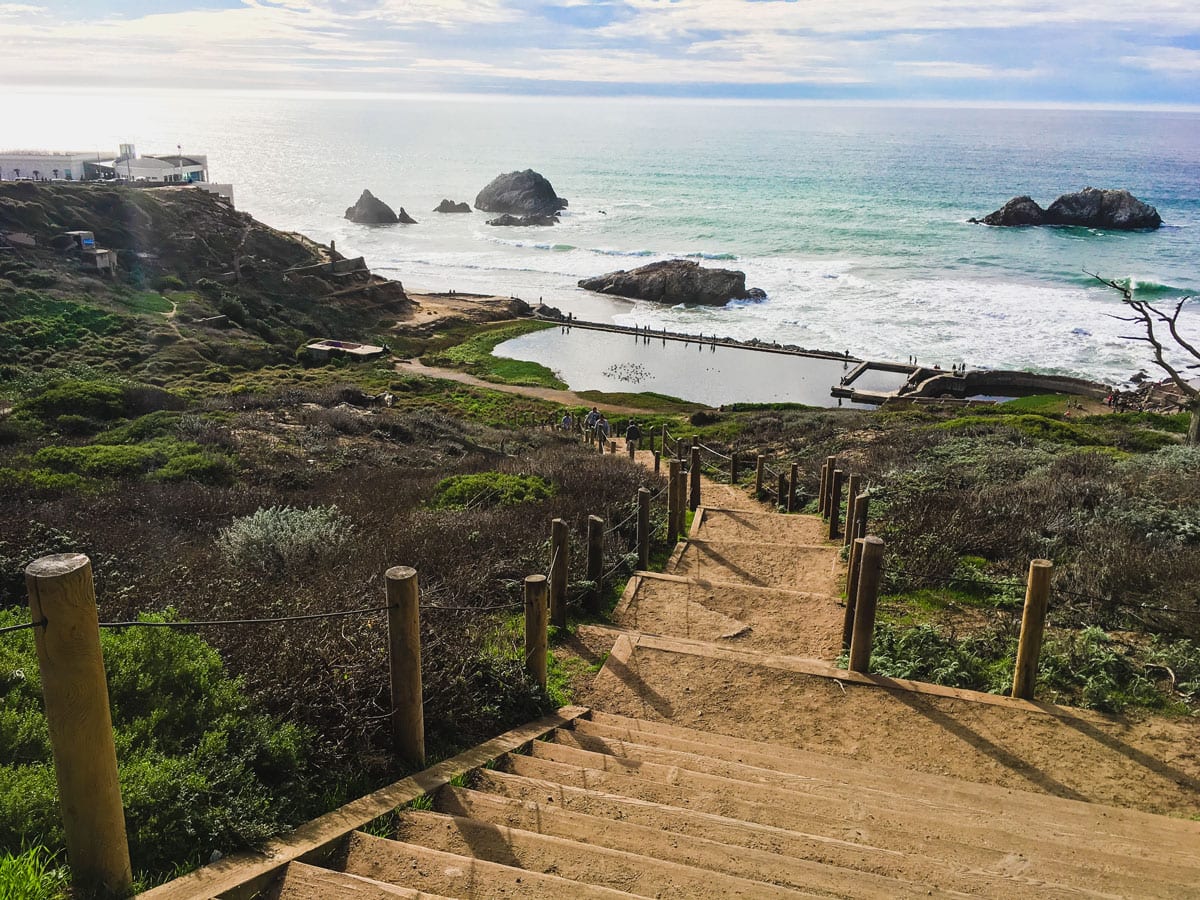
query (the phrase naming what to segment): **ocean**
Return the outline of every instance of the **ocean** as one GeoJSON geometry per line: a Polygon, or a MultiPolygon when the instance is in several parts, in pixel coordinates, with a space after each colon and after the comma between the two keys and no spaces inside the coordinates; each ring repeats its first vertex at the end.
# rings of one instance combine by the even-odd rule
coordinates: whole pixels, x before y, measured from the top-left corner
{"type": "MultiPolygon", "coordinates": [[[[234,182],[238,207],[276,227],[329,241],[413,290],[499,293],[551,304],[582,318],[800,345],[878,359],[1028,369],[1122,383],[1141,368],[1154,372],[1144,345],[1126,340],[1119,296],[1087,273],[1132,283],[1138,297],[1161,300],[1195,292],[1200,284],[1200,112],[843,106],[691,100],[293,95],[181,92],[103,93],[84,103],[75,92],[7,92],[0,147],[111,151],[129,141],[145,152],[207,153],[212,180],[234,182]],[[769,299],[719,308],[673,308],[589,295],[575,285],[579,278],[677,256],[741,270],[769,299]],[[1124,188],[1157,207],[1167,225],[1152,234],[1074,229],[997,229],[967,223],[1023,193],[1046,205],[1060,194],[1085,187],[1124,188]],[[570,204],[557,227],[489,228],[483,214],[432,214],[441,198],[470,201],[496,174],[528,167],[543,173],[570,204]],[[419,220],[417,225],[371,229],[342,218],[364,187],[419,220]]],[[[1200,311],[1185,312],[1185,327],[1200,330],[1200,311]]]]}

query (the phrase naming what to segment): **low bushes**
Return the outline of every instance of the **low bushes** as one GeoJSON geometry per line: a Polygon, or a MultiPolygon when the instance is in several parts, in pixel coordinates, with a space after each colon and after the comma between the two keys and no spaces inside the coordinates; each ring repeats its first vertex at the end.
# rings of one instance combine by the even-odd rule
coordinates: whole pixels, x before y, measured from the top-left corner
{"type": "MultiPolygon", "coordinates": [[[[134,628],[101,633],[133,866],[154,880],[171,874],[180,863],[207,861],[212,851],[248,847],[307,815],[312,796],[306,759],[309,737],[297,726],[258,712],[247,698],[241,682],[228,676],[216,651],[195,635],[163,628],[134,628]]],[[[62,850],[61,822],[33,639],[27,631],[0,642],[0,768],[0,850],[13,853],[32,837],[54,851],[62,850]]],[[[0,610],[0,626],[16,624],[27,614],[0,610]]]]}
{"type": "Polygon", "coordinates": [[[531,475],[511,474],[492,471],[473,474],[452,476],[439,482],[431,505],[435,508],[461,508],[507,506],[547,499],[554,494],[553,486],[543,478],[531,475]]]}

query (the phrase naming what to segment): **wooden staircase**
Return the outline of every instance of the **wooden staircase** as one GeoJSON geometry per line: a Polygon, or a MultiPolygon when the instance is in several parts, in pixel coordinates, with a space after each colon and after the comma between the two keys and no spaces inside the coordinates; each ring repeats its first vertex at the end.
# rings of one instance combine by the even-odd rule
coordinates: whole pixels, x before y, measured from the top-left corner
{"type": "Polygon", "coordinates": [[[284,868],[268,896],[283,898],[331,897],[580,898],[637,897],[908,897],[912,896],[1063,897],[1189,897],[1200,891],[1200,823],[879,767],[780,746],[592,711],[470,773],[463,786],[443,785],[424,802],[398,810],[382,837],[355,830],[336,844],[320,866],[295,861],[284,868]]]}
{"type": "Polygon", "coordinates": [[[151,898],[243,897],[300,898],[493,898],[738,897],[1200,897],[1200,822],[1090,801],[1099,796],[1132,806],[1139,786],[1177,782],[1193,804],[1200,788],[1181,767],[1133,756],[1126,773],[1119,738],[1077,711],[834,670],[829,663],[840,649],[842,610],[838,603],[839,548],[823,540],[819,518],[774,515],[729,486],[704,482],[706,502],[664,574],[638,573],[615,610],[616,640],[585,707],[567,707],[316,820],[256,857],[222,861],[148,893],[151,898]],[[1085,792],[1081,743],[1110,752],[1113,787],[1085,792]],[[1043,755],[1024,758],[1004,744],[1004,728],[1033,732],[1043,755]],[[907,728],[893,739],[888,723],[907,728]]]}

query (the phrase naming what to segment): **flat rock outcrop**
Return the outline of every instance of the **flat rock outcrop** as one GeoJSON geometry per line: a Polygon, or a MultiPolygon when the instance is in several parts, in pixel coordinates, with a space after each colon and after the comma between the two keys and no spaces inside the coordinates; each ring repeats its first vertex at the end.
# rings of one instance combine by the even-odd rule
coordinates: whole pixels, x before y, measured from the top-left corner
{"type": "Polygon", "coordinates": [[[456,203],[448,199],[443,199],[441,202],[433,211],[439,213],[471,213],[471,207],[465,202],[460,202],[456,203]]]}
{"type": "Polygon", "coordinates": [[[531,169],[507,173],[498,176],[477,195],[473,206],[481,211],[507,214],[518,216],[553,216],[568,205],[565,199],[558,197],[551,183],[543,176],[531,169]]]}
{"type": "Polygon", "coordinates": [[[368,190],[364,189],[357,202],[346,210],[344,217],[358,224],[395,224],[400,220],[390,206],[377,198],[368,190]]]}
{"type": "Polygon", "coordinates": [[[592,278],[583,279],[578,282],[580,287],[601,293],[673,304],[723,305],[733,299],[765,299],[766,293],[756,288],[746,289],[746,274],[737,270],[705,268],[691,260],[674,259],[653,263],[631,270],[616,271],[592,278]]]}
{"type": "Polygon", "coordinates": [[[1137,199],[1128,190],[1104,190],[1088,187],[1081,191],[1062,195],[1044,210],[1028,196],[1015,197],[1000,209],[981,219],[970,219],[973,223],[997,226],[1025,226],[1048,225],[1079,226],[1115,230],[1137,230],[1158,228],[1163,221],[1155,208],[1137,199]]]}
{"type": "Polygon", "coordinates": [[[550,226],[558,223],[557,215],[537,215],[517,216],[505,214],[493,219],[487,220],[486,224],[492,226],[550,226]]]}

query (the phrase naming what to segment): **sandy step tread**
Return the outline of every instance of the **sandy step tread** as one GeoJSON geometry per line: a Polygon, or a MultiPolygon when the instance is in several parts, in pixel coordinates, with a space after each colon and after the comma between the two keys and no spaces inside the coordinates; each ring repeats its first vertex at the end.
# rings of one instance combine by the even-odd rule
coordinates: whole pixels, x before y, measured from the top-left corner
{"type": "Polygon", "coordinates": [[[1187,837],[1192,831],[1200,839],[1200,825],[1146,813],[969,782],[899,769],[889,769],[844,758],[812,753],[801,759],[738,750],[581,720],[583,725],[552,732],[551,739],[587,750],[685,768],[766,784],[775,784],[799,791],[812,791],[832,796],[870,796],[882,802],[890,798],[896,803],[949,808],[985,809],[991,814],[1021,815],[1023,822],[1069,823],[1098,832],[1144,840],[1148,835],[1161,834],[1169,838],[1187,837]]]}
{"type": "Polygon", "coordinates": [[[609,848],[598,843],[497,824],[446,813],[409,811],[399,814],[397,836],[403,842],[499,863],[528,871],[554,875],[578,883],[608,887],[639,896],[682,896],[700,898],[734,897],[791,898],[819,896],[807,891],[693,866],[656,857],[653,842],[638,852],[609,848]]]}
{"type": "Polygon", "coordinates": [[[912,841],[897,850],[871,842],[866,835],[842,828],[838,835],[814,831],[822,822],[774,824],[747,817],[747,805],[721,803],[724,812],[692,804],[696,798],[679,792],[663,792],[661,796],[636,796],[600,786],[582,787],[557,780],[554,772],[524,775],[496,770],[479,771],[475,790],[505,798],[704,839],[717,840],[726,845],[751,848],[787,857],[953,889],[963,877],[972,882],[1000,880],[1003,887],[998,896],[1008,897],[1028,889],[1049,889],[1050,896],[1083,895],[1111,897],[1135,895],[1176,900],[1185,889],[1184,882],[1162,877],[1160,864],[1145,864],[1143,873],[1113,866],[1103,859],[1085,855],[1082,865],[969,847],[945,858],[912,841]]]}
{"type": "Polygon", "coordinates": [[[984,805],[943,805],[882,792],[805,791],[798,786],[749,781],[735,775],[716,775],[690,768],[699,758],[691,756],[666,764],[651,762],[587,750],[555,741],[534,741],[530,747],[530,757],[587,769],[609,772],[719,796],[731,795],[762,805],[774,804],[784,811],[802,815],[822,815],[867,822],[875,829],[893,829],[898,834],[917,829],[930,838],[969,839],[992,849],[1026,845],[1032,832],[1037,834],[1040,847],[1057,846],[1127,854],[1137,858],[1156,859],[1189,869],[1200,884],[1200,861],[1192,841],[1179,841],[1179,835],[1157,831],[1140,838],[1135,828],[1116,834],[1099,831],[1110,823],[1101,817],[1086,821],[1064,823],[1023,812],[1016,816],[1004,816],[984,805]]]}
{"type": "Polygon", "coordinates": [[[994,828],[990,823],[968,824],[962,821],[941,827],[928,818],[915,825],[897,817],[890,819],[865,803],[852,808],[849,813],[800,795],[783,796],[735,781],[723,787],[719,778],[699,778],[681,771],[673,782],[658,780],[621,768],[593,768],[536,756],[502,757],[501,768],[511,773],[577,787],[692,809],[790,830],[799,830],[902,852],[917,852],[985,867],[1009,856],[1036,855],[1059,866],[1089,869],[1101,863],[1106,870],[1159,878],[1166,869],[1165,881],[1200,883],[1194,860],[1185,852],[1165,852],[1156,847],[1093,839],[1075,832],[1065,841],[1043,832],[1017,836],[994,828]]]}
{"type": "Polygon", "coordinates": [[[670,570],[672,574],[718,581],[737,582],[764,587],[778,587],[815,593],[834,594],[843,569],[837,548],[822,546],[770,545],[758,542],[688,541],[670,570]]]}
{"type": "MultiPolygon", "coordinates": [[[[623,818],[603,817],[570,811],[559,804],[534,802],[459,788],[445,788],[439,792],[434,805],[441,811],[507,826],[601,844],[611,848],[644,853],[654,857],[835,896],[929,897],[930,889],[965,892],[975,896],[1010,897],[1016,885],[1010,876],[979,871],[955,871],[928,865],[915,867],[916,882],[844,865],[817,861],[783,853],[777,842],[771,850],[759,849],[746,840],[734,845],[709,837],[630,822],[623,818]]],[[[1023,896],[1051,898],[1073,893],[1090,894],[1061,884],[1040,884],[1028,879],[1019,880],[1023,896]]],[[[914,867],[909,865],[903,875],[910,876],[914,867]]],[[[710,828],[710,833],[729,833],[710,828]]]]}
{"type": "Polygon", "coordinates": [[[424,891],[383,882],[357,875],[327,869],[298,862],[291,862],[287,866],[279,883],[268,895],[273,900],[310,900],[316,896],[325,900],[413,900],[452,900],[442,895],[429,893],[424,891]]]}
{"type": "Polygon", "coordinates": [[[353,832],[338,863],[343,871],[378,881],[404,886],[466,900],[560,900],[564,897],[577,897],[583,900],[613,900],[635,896],[618,890],[575,882],[567,879],[374,836],[359,832],[353,832]]]}

